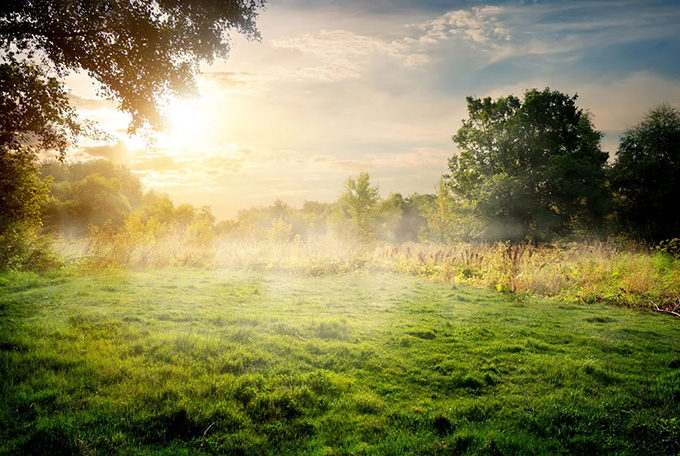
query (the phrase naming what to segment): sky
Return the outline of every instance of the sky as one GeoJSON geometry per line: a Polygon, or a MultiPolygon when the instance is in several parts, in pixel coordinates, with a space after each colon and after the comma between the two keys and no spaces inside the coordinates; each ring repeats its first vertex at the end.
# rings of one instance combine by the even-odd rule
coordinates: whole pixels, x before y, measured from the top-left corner
{"type": "Polygon", "coordinates": [[[365,171],[385,198],[391,193],[432,193],[456,148],[451,139],[467,115],[465,97],[521,96],[526,89],[548,87],[578,97],[577,105],[592,114],[595,127],[605,134],[601,145],[613,158],[622,132],[638,123],[647,111],[663,102],[680,109],[680,0],[613,1],[609,0],[554,1],[396,0],[269,0],[257,23],[262,40],[250,42],[234,34],[230,58],[201,68],[198,99],[177,102],[171,110],[172,129],[149,148],[140,139],[126,136],[128,118],[117,110],[115,104],[97,98],[91,81],[79,74],[68,78],[73,102],[83,117],[94,119],[118,138],[109,144],[81,143],[71,160],[105,157],[133,169],[147,187],[169,194],[176,204],[210,205],[218,220],[234,218],[240,209],[273,204],[277,199],[299,208],[305,200],[329,202],[337,200],[347,179],[365,171]]]}

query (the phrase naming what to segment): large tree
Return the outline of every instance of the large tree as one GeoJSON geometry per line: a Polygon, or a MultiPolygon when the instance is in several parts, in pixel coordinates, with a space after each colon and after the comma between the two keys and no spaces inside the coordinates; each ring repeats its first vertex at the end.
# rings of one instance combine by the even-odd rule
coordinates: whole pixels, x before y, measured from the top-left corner
{"type": "Polygon", "coordinates": [[[492,99],[467,97],[469,117],[453,137],[460,152],[449,160],[449,183],[455,200],[467,217],[472,216],[478,223],[480,238],[487,240],[546,240],[556,235],[565,235],[578,228],[596,228],[603,218],[608,200],[605,169],[608,154],[600,149],[601,133],[595,129],[588,114],[576,106],[576,98],[547,88],[542,91],[532,89],[525,92],[523,99],[513,96],[492,99]]]}
{"type": "Polygon", "coordinates": [[[251,39],[260,37],[255,25],[258,10],[264,5],[264,0],[157,0],[153,1],[112,0],[4,0],[0,5],[0,44],[3,62],[21,73],[26,73],[26,61],[52,71],[59,77],[69,72],[83,70],[100,84],[102,95],[119,102],[122,110],[131,114],[131,131],[147,125],[158,128],[163,126],[163,107],[169,97],[195,92],[198,67],[201,61],[211,62],[215,57],[226,57],[230,48],[229,30],[234,29],[251,39]]]}
{"type": "Polygon", "coordinates": [[[680,237],[680,111],[668,105],[664,104],[649,111],[639,124],[626,130],[621,139],[615,163],[611,170],[610,182],[615,195],[617,214],[622,227],[637,237],[652,241],[657,241],[680,237]]]}

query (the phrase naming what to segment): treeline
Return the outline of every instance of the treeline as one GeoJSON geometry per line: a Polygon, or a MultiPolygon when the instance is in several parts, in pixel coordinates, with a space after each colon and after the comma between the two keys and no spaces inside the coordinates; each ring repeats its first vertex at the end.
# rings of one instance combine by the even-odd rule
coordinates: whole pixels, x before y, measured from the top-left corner
{"type": "Polygon", "coordinates": [[[461,153],[450,158],[449,173],[443,176],[432,194],[390,195],[384,200],[366,172],[348,179],[335,202],[306,201],[299,209],[279,200],[267,207],[257,207],[240,211],[235,219],[216,223],[208,207],[199,208],[186,204],[175,206],[167,196],[146,190],[132,171],[101,159],[69,164],[54,161],[41,164],[39,177],[49,188],[49,198],[41,203],[41,215],[45,232],[85,237],[104,228],[112,232],[142,230],[179,235],[195,229],[197,223],[214,236],[287,242],[331,235],[343,240],[401,242],[518,241],[544,242],[559,239],[601,238],[616,235],[653,242],[671,239],[680,234],[680,151],[680,112],[666,104],[651,110],[640,123],[624,132],[614,163],[607,162],[608,155],[600,149],[601,133],[594,129],[589,115],[576,107],[575,98],[548,89],[527,91],[523,100],[511,96],[497,100],[468,98],[469,117],[453,137],[461,153]]]}
{"type": "Polygon", "coordinates": [[[522,99],[512,96],[490,99],[467,98],[469,116],[453,137],[460,153],[449,159],[449,172],[442,181],[441,211],[445,220],[450,220],[448,239],[492,241],[500,240],[542,242],[565,238],[622,235],[650,243],[680,236],[680,112],[668,105],[661,105],[648,112],[639,124],[625,131],[612,163],[599,144],[603,134],[595,129],[591,115],[576,105],[576,98],[547,88],[541,91],[534,89],[525,92],[522,99]]]}
{"type": "Polygon", "coordinates": [[[380,197],[378,186],[370,184],[370,176],[366,173],[362,173],[357,177],[348,178],[338,200],[331,203],[322,203],[314,201],[307,201],[299,208],[294,208],[279,200],[269,207],[257,207],[240,211],[235,219],[218,223],[216,227],[217,233],[221,236],[246,240],[266,240],[280,242],[312,240],[324,236],[330,236],[343,241],[368,241],[377,240],[397,243],[429,239],[428,223],[426,215],[434,199],[434,195],[413,194],[405,198],[399,193],[389,195],[385,200],[380,197]]]}
{"type": "Polygon", "coordinates": [[[67,163],[52,161],[41,164],[38,175],[49,191],[48,196],[40,205],[43,232],[71,238],[97,236],[104,232],[120,234],[133,231],[160,236],[169,235],[186,235],[196,230],[197,224],[217,237],[247,240],[267,240],[281,242],[312,239],[320,236],[331,235],[347,240],[401,242],[425,240],[430,239],[429,220],[435,215],[434,209],[435,195],[414,194],[405,198],[397,192],[382,200],[377,186],[372,184],[367,172],[348,179],[338,200],[330,203],[307,201],[298,209],[278,200],[267,207],[256,207],[239,211],[236,218],[217,223],[209,207],[198,207],[188,204],[175,205],[167,195],[145,190],[139,178],[124,166],[114,164],[102,158],[85,162],[67,163]]]}
{"type": "Polygon", "coordinates": [[[496,99],[467,97],[468,117],[452,138],[460,153],[450,157],[448,169],[436,185],[433,194],[392,194],[383,199],[367,172],[347,179],[335,202],[306,201],[301,207],[292,207],[281,201],[240,211],[235,219],[217,222],[209,207],[198,207],[188,204],[175,205],[168,196],[144,189],[138,177],[128,169],[101,159],[75,163],[51,161],[36,165],[35,151],[23,149],[16,153],[3,148],[0,157],[0,209],[0,269],[40,267],[56,260],[50,252],[48,235],[89,240],[88,255],[118,264],[204,264],[210,259],[216,239],[309,242],[324,238],[356,242],[382,241],[387,243],[426,242],[449,244],[460,242],[501,242],[542,244],[560,240],[602,239],[613,235],[653,244],[678,238],[680,227],[680,111],[666,104],[650,110],[638,125],[625,130],[613,162],[600,147],[602,133],[595,129],[591,116],[576,105],[576,97],[547,89],[525,91],[523,98],[511,96],[496,99]]]}

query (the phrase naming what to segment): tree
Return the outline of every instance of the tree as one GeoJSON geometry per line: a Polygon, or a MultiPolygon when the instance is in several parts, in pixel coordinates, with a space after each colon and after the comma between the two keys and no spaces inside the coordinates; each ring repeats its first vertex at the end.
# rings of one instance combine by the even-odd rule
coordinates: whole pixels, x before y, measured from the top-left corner
{"type": "Polygon", "coordinates": [[[469,117],[452,138],[461,152],[449,160],[449,181],[455,203],[482,224],[479,238],[487,240],[506,239],[515,241],[526,240],[541,241],[579,229],[596,229],[602,221],[607,209],[608,196],[605,169],[608,155],[600,149],[601,133],[595,130],[589,116],[574,104],[577,98],[547,88],[542,91],[532,89],[525,92],[523,100],[513,96],[490,99],[467,98],[469,117]]]}
{"type": "Polygon", "coordinates": [[[92,174],[77,182],[63,182],[53,187],[56,191],[42,208],[42,214],[48,231],[55,231],[59,230],[66,234],[85,235],[90,227],[102,226],[107,222],[111,228],[119,228],[123,226],[126,218],[133,210],[127,198],[122,192],[122,187],[119,179],[102,177],[98,174],[92,174]]]}
{"type": "Polygon", "coordinates": [[[610,183],[615,195],[616,210],[620,224],[633,235],[652,241],[659,241],[680,236],[680,111],[666,104],[662,104],[648,112],[638,125],[626,130],[621,139],[616,159],[610,174],[610,183]]]}
{"type": "Polygon", "coordinates": [[[436,197],[431,194],[423,194],[413,193],[404,200],[405,205],[401,220],[400,226],[397,232],[397,240],[404,242],[409,241],[418,242],[427,230],[428,221],[425,216],[427,207],[436,197]]]}
{"type": "MultiPolygon", "coordinates": [[[[77,122],[75,112],[69,105],[66,90],[54,77],[48,77],[40,67],[32,64],[18,61],[9,53],[5,52],[4,59],[0,64],[0,248],[4,251],[3,258],[13,258],[12,265],[21,261],[16,258],[31,256],[25,253],[30,249],[27,243],[33,237],[34,229],[41,225],[40,203],[47,198],[47,189],[37,176],[36,160],[39,149],[53,149],[64,153],[69,142],[87,131],[86,127],[77,122]]],[[[9,267],[10,261],[0,261],[0,268],[9,267]]]]}
{"type": "Polygon", "coordinates": [[[380,199],[378,187],[370,184],[370,178],[368,173],[363,172],[355,179],[350,177],[346,182],[344,191],[338,201],[339,215],[346,220],[350,221],[353,229],[360,238],[365,239],[369,239],[373,237],[373,231],[377,224],[379,214],[377,210],[380,199]]]}
{"type": "Polygon", "coordinates": [[[24,258],[34,256],[31,250],[35,240],[34,229],[41,225],[40,210],[40,204],[47,198],[48,192],[46,183],[39,180],[34,163],[34,157],[30,152],[22,153],[9,153],[6,148],[0,146],[0,270],[20,266],[24,258]]]}
{"type": "MultiPolygon", "coordinates": [[[[158,128],[163,126],[163,109],[168,97],[196,92],[196,75],[200,61],[212,62],[215,57],[227,57],[230,47],[229,31],[233,29],[251,39],[260,38],[255,23],[259,9],[264,6],[264,0],[159,0],[148,2],[129,0],[5,0],[0,7],[0,44],[4,63],[17,74],[29,76],[29,80],[43,79],[48,69],[61,76],[73,71],[83,70],[100,84],[101,95],[119,101],[121,110],[131,115],[130,131],[149,125],[158,128]]],[[[50,84],[54,84],[57,79],[49,78],[50,84]]]]}
{"type": "Polygon", "coordinates": [[[436,187],[436,196],[428,201],[424,208],[424,212],[427,223],[426,239],[433,242],[446,243],[456,240],[468,240],[469,236],[465,235],[462,230],[471,230],[472,224],[465,224],[461,225],[461,221],[464,217],[465,211],[462,205],[456,201],[450,187],[450,184],[443,176],[439,181],[436,187]]]}

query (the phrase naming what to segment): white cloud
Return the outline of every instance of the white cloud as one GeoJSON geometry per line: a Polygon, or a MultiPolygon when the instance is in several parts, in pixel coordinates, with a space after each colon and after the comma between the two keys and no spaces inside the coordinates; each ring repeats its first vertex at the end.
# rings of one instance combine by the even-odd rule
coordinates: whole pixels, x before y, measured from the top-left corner
{"type": "Polygon", "coordinates": [[[407,42],[417,42],[421,44],[432,44],[458,37],[471,42],[483,45],[496,45],[496,43],[510,41],[511,37],[510,31],[504,26],[499,16],[503,15],[505,11],[502,7],[487,6],[451,11],[418,27],[425,33],[416,40],[407,38],[407,42]]]}
{"type": "Polygon", "coordinates": [[[429,61],[428,56],[422,52],[414,51],[405,43],[401,41],[390,41],[377,36],[371,36],[358,34],[345,30],[319,30],[319,31],[302,35],[281,38],[270,42],[273,47],[281,49],[295,49],[306,55],[315,57],[316,64],[293,68],[289,67],[281,67],[273,74],[280,78],[299,81],[305,80],[337,81],[346,79],[359,78],[364,76],[367,66],[377,58],[390,58],[402,63],[406,67],[412,67],[421,65],[429,61]]]}

